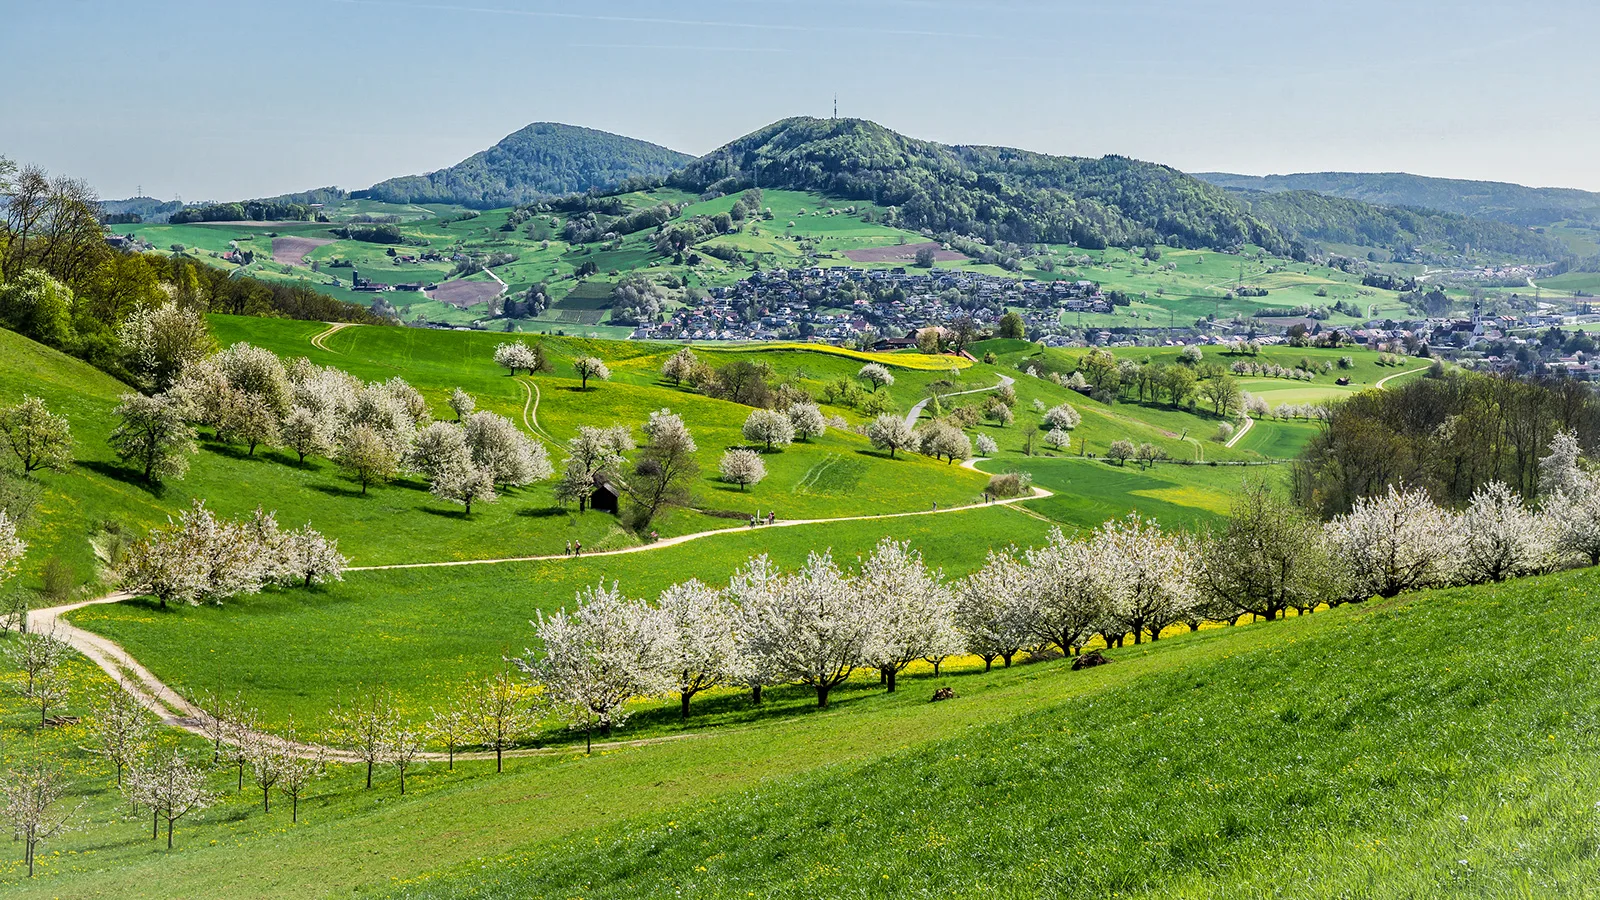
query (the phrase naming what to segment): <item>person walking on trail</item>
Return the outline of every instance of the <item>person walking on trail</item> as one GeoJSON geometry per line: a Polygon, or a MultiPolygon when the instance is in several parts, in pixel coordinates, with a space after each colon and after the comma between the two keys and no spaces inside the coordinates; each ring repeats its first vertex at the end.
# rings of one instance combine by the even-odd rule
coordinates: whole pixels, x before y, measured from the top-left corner
{"type": "Polygon", "coordinates": [[[582,548],[581,541],[574,541],[573,548],[573,556],[581,556],[581,552],[582,548]]]}
{"type": "Polygon", "coordinates": [[[768,525],[771,525],[775,523],[776,516],[775,515],[775,511],[769,511],[767,522],[768,525]]]}
{"type": "Polygon", "coordinates": [[[933,512],[937,512],[938,508],[937,501],[933,501],[932,508],[933,512]]]}
{"type": "Polygon", "coordinates": [[[568,557],[572,556],[573,549],[571,540],[568,540],[565,546],[564,555],[568,557]]]}

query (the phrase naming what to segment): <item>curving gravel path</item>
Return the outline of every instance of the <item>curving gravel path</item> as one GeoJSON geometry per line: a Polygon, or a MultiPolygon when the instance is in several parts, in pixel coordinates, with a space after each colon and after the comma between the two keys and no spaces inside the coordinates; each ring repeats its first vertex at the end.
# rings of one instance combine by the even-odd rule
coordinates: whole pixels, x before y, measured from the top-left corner
{"type": "MultiPolygon", "coordinates": [[[[1009,376],[999,375],[1000,381],[994,386],[951,393],[940,395],[944,397],[948,397],[987,392],[995,390],[1015,383],[1015,379],[1009,376]]],[[[906,418],[906,427],[913,427],[932,397],[920,401],[912,407],[906,418]]]]}

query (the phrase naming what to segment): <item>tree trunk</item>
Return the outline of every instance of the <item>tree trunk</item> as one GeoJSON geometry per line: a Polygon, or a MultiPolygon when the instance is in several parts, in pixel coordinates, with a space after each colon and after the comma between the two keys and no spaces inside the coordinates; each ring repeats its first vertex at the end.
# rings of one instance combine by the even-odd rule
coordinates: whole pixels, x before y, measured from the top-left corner
{"type": "Polygon", "coordinates": [[[1004,662],[1004,667],[1008,668],[1011,667],[1015,651],[1002,654],[1002,658],[1004,662]]]}
{"type": "Polygon", "coordinates": [[[992,664],[994,658],[990,657],[985,659],[985,673],[992,671],[992,664]]]}
{"type": "Polygon", "coordinates": [[[159,807],[152,806],[152,840],[156,840],[159,835],[159,826],[160,812],[159,807]]]}
{"type": "Polygon", "coordinates": [[[297,823],[298,793],[295,794],[291,794],[292,812],[292,823],[297,823]]]}
{"type": "Polygon", "coordinates": [[[592,754],[592,724],[586,722],[585,726],[586,748],[586,754],[592,754]]]}
{"type": "Polygon", "coordinates": [[[896,690],[896,678],[897,672],[893,667],[887,670],[886,685],[887,686],[886,693],[894,693],[896,690]]]}
{"type": "Polygon", "coordinates": [[[497,768],[497,773],[503,772],[503,747],[501,743],[497,742],[495,747],[497,768]]]}
{"type": "Polygon", "coordinates": [[[170,851],[173,847],[173,820],[169,819],[168,821],[167,836],[167,849],[170,851]]]}
{"type": "Polygon", "coordinates": [[[752,686],[751,691],[751,697],[752,705],[758,706],[762,704],[762,691],[763,685],[757,684],[752,686]]]}
{"type": "Polygon", "coordinates": [[[399,771],[399,792],[402,797],[405,793],[405,771],[402,767],[399,771]]]}
{"type": "Polygon", "coordinates": [[[818,702],[817,704],[818,708],[827,708],[828,696],[830,690],[830,686],[823,684],[819,684],[816,689],[818,702]]]}
{"type": "MultiPolygon", "coordinates": [[[[1138,626],[1133,633],[1133,641],[1136,646],[1142,643],[1143,630],[1143,626],[1138,626]]],[[[1121,638],[1119,636],[1119,647],[1120,645],[1121,638]]]]}
{"type": "Polygon", "coordinates": [[[684,721],[688,721],[690,710],[690,703],[692,694],[684,691],[681,695],[681,717],[684,721]]]}
{"type": "Polygon", "coordinates": [[[366,789],[371,789],[372,785],[373,761],[369,758],[366,763],[366,789]]]}
{"type": "Polygon", "coordinates": [[[453,743],[447,744],[448,768],[447,766],[448,771],[453,771],[453,755],[454,747],[453,743]]]}

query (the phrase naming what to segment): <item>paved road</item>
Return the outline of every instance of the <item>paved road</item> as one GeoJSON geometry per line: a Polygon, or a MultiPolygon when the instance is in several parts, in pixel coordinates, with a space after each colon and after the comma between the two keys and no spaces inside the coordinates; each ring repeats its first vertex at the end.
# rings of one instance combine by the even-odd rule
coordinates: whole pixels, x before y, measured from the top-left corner
{"type": "MultiPolygon", "coordinates": [[[[990,387],[957,392],[941,395],[943,397],[956,396],[993,391],[1001,387],[1014,384],[1016,379],[1001,374],[999,383],[990,387]]],[[[926,398],[914,405],[907,416],[906,423],[908,427],[913,427],[924,409],[932,398],[926,398]]]]}

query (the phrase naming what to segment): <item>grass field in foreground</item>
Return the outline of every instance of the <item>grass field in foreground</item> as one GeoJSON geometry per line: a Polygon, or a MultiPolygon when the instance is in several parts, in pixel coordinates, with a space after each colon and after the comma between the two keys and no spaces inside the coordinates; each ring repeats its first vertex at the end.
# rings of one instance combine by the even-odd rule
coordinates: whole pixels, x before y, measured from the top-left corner
{"type": "Polygon", "coordinates": [[[405,898],[600,897],[1066,897],[1573,897],[1589,895],[1600,876],[1600,756],[1600,683],[1586,676],[1600,661],[1600,585],[1592,571],[1490,587],[1442,592],[1166,642],[1137,680],[1124,680],[1125,662],[1073,676],[1074,683],[1105,680],[1106,689],[1068,695],[1013,718],[860,765],[827,767],[794,779],[574,835],[529,854],[462,866],[392,890],[405,898]]]}
{"type": "MultiPolygon", "coordinates": [[[[1581,896],[1595,877],[1598,683],[1585,677],[1600,659],[1600,572],[1584,571],[1495,586],[1421,594],[1262,625],[1215,629],[1111,651],[1113,665],[1073,674],[1064,660],[906,680],[897,695],[856,688],[826,712],[775,718],[753,727],[708,728],[703,736],[609,751],[511,760],[503,777],[481,762],[421,768],[402,800],[388,771],[369,794],[348,766],[316,785],[296,827],[278,807],[265,815],[249,793],[179,823],[178,850],[170,855],[148,841],[148,821],[122,819],[107,769],[81,750],[83,735],[58,735],[81,781],[82,829],[46,850],[44,875],[27,884],[13,868],[4,878],[8,895],[28,898],[217,896],[291,898],[390,894],[431,897],[759,896],[1107,896],[1135,893],[1172,897],[1581,896]],[[929,704],[928,695],[941,684],[956,690],[956,701],[929,704]]],[[[6,750],[24,747],[33,730],[17,701],[3,701],[6,750]]]]}

